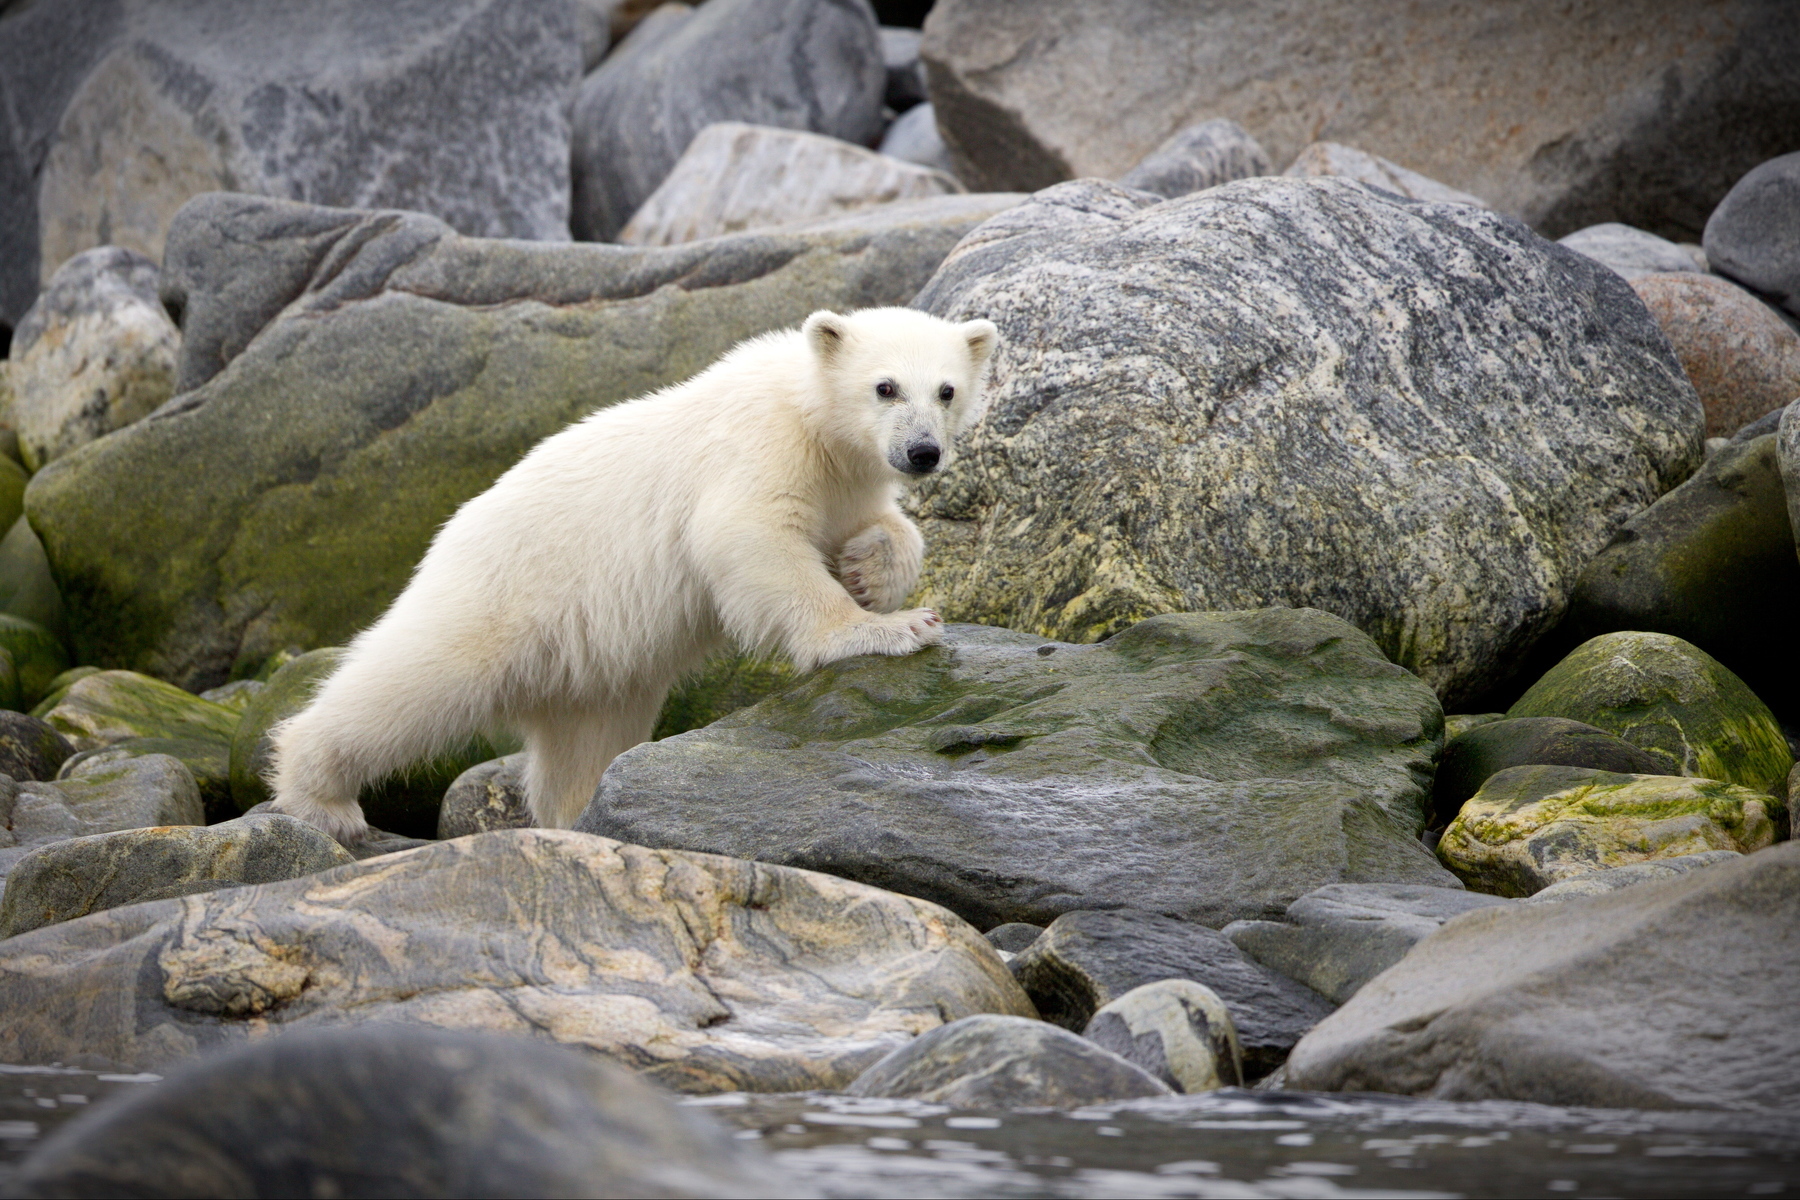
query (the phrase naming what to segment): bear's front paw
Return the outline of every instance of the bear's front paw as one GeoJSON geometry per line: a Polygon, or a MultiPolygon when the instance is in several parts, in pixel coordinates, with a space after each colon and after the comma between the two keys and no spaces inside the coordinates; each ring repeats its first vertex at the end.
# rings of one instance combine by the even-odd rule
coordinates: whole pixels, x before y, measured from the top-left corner
{"type": "Polygon", "coordinates": [[[875,525],[857,534],[845,543],[837,556],[836,574],[843,587],[863,610],[878,613],[894,613],[917,581],[919,570],[919,555],[902,545],[882,525],[875,525]]]}
{"type": "Polygon", "coordinates": [[[305,799],[286,797],[277,799],[270,806],[270,810],[294,817],[309,823],[346,847],[358,844],[369,836],[370,829],[359,804],[339,805],[327,805],[305,799]]]}
{"type": "Polygon", "coordinates": [[[941,642],[943,634],[943,620],[933,609],[916,609],[892,614],[893,619],[904,623],[904,630],[911,640],[911,645],[892,653],[909,653],[941,642]]]}

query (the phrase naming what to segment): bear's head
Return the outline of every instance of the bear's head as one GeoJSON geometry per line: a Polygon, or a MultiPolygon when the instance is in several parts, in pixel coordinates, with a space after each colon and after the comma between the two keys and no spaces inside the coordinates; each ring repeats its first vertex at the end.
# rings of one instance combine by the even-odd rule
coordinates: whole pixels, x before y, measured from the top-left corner
{"type": "Polygon", "coordinates": [[[892,307],[860,310],[842,315],[822,310],[811,315],[801,328],[818,367],[825,418],[833,441],[882,464],[902,478],[917,479],[948,465],[956,436],[981,417],[985,371],[999,340],[996,325],[984,319],[955,324],[916,310],[892,307]]]}

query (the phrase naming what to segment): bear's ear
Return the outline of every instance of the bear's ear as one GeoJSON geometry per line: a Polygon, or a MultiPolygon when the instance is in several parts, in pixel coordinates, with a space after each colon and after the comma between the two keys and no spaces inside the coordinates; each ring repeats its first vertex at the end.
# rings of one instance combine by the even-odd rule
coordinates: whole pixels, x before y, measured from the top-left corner
{"type": "Polygon", "coordinates": [[[848,339],[848,330],[843,317],[827,310],[819,310],[810,315],[803,324],[802,330],[817,359],[823,363],[830,363],[843,351],[848,339]]]}
{"type": "Polygon", "coordinates": [[[983,319],[977,319],[962,324],[959,328],[966,340],[973,364],[978,372],[984,367],[998,345],[998,329],[993,322],[983,319]]]}

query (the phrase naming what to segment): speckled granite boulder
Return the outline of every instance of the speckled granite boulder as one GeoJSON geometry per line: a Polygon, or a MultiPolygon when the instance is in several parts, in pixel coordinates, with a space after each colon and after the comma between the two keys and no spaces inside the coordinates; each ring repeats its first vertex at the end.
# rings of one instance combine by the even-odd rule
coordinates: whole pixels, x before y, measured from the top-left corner
{"type": "Polygon", "coordinates": [[[863,656],[835,663],[706,728],[633,748],[615,761],[576,828],[635,843],[698,850],[822,870],[941,903],[983,929],[1014,920],[1042,925],[1071,909],[1131,906],[1219,925],[1238,917],[1277,915],[1296,897],[1325,883],[1372,880],[1446,884],[1450,878],[1417,840],[1441,716],[1429,688],[1384,658],[1369,639],[1341,620],[1313,610],[1269,609],[1246,612],[1178,614],[1150,619],[1098,646],[1076,646],[991,627],[951,627],[942,646],[904,657],[863,656]]]}
{"type": "Polygon", "coordinates": [[[507,1032],[570,1044],[624,1062],[652,1080],[683,1091],[834,1089],[914,1035],[977,1012],[1031,1015],[1031,1005],[982,936],[941,908],[828,876],[715,856],[649,850],[567,831],[515,830],[441,843],[298,879],[109,910],[0,942],[0,1009],[20,1016],[0,1027],[0,1061],[96,1063],[147,1071],[274,1029],[379,1022],[507,1032]]]}
{"type": "Polygon", "coordinates": [[[1239,124],[1228,119],[1213,119],[1188,126],[1172,134],[1120,178],[1120,185],[1172,198],[1240,179],[1273,173],[1267,153],[1239,124]]]}
{"type": "Polygon", "coordinates": [[[1088,1040],[1043,1022],[1002,1015],[977,1015],[942,1026],[923,1035],[871,1066],[846,1089],[850,1095],[901,1098],[982,1110],[1033,1107],[1064,1108],[1170,1094],[1172,1089],[1138,1066],[1088,1040]]]}
{"type": "Polygon", "coordinates": [[[1089,641],[1156,611],[1226,609],[1276,603],[1317,606],[1350,620],[1453,704],[1500,682],[1560,613],[1577,573],[1619,526],[1700,465],[1702,413],[1691,386],[1634,292],[1613,273],[1492,213],[1464,206],[1411,203],[1340,179],[1251,179],[1170,201],[1092,180],[1060,185],[989,221],[959,244],[915,303],[944,318],[990,317],[1001,326],[988,415],[954,463],[916,489],[908,503],[932,548],[916,598],[950,616],[1089,641]]]}

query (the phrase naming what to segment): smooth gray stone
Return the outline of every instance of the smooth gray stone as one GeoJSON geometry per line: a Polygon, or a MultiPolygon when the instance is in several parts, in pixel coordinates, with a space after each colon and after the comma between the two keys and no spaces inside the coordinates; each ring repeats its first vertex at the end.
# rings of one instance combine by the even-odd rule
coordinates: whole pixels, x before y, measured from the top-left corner
{"type": "Polygon", "coordinates": [[[1230,1010],[1213,990],[1190,980],[1170,979],[1142,985],[1100,1008],[1082,1031],[1082,1037],[1129,1060],[1177,1091],[1189,1094],[1243,1085],[1244,1076],[1241,1050],[1230,1010]]]}
{"type": "Polygon", "coordinates": [[[954,175],[947,150],[938,131],[932,106],[926,102],[910,109],[895,120],[885,133],[879,147],[881,153],[909,162],[954,175]]]}
{"type": "Polygon", "coordinates": [[[1237,122],[1220,118],[1200,123],[1178,130],[1119,179],[1120,185],[1172,198],[1243,178],[1273,174],[1269,157],[1262,147],[1237,122]]]}
{"type": "Polygon", "coordinates": [[[1800,151],[1772,158],[1745,174],[1726,194],[1706,222],[1703,245],[1712,268],[1776,302],[1791,314],[1800,315],[1800,224],[1800,151]]]}
{"type": "Polygon", "coordinates": [[[1152,612],[1233,609],[1276,602],[1318,607],[1349,620],[1456,709],[1507,680],[1561,612],[1576,575],[1627,518],[1688,477],[1703,460],[1703,411],[1693,387],[1643,303],[1618,275],[1492,212],[1462,205],[1415,203],[1341,179],[1255,178],[1168,201],[1093,179],[1061,184],[985,222],[946,259],[915,305],[947,320],[989,316],[1002,328],[988,413],[955,460],[904,499],[931,548],[915,598],[952,619],[979,619],[1085,643],[1152,612]],[[1080,287],[1047,288],[1047,279],[1080,279],[1080,287]]]}
{"type": "Polygon", "coordinates": [[[664,179],[701,128],[722,121],[799,129],[869,146],[881,131],[881,105],[887,79],[877,25],[866,0],[711,0],[690,15],[634,31],[613,55],[582,82],[573,107],[573,231],[582,240],[609,241],[664,179]]]}
{"type": "Polygon", "coordinates": [[[1303,1034],[1331,1011],[1333,1005],[1317,992],[1250,959],[1224,935],[1212,929],[1143,911],[1072,911],[1055,920],[1040,938],[1008,964],[1045,1019],[1075,1031],[1086,1027],[1100,1009],[1144,984],[1170,979],[1188,979],[1213,990],[1230,1010],[1242,1052],[1245,1078],[1258,1078],[1276,1069],[1303,1034]]]}
{"type": "Polygon", "coordinates": [[[174,1072],[160,1084],[84,1113],[34,1150],[12,1179],[10,1195],[35,1198],[125,1195],[146,1197],[339,1196],[397,1197],[540,1196],[777,1197],[813,1194],[778,1171],[763,1154],[619,1067],[563,1048],[515,1038],[390,1024],[369,1028],[298,1032],[234,1048],[174,1072]]]}
{"type": "Polygon", "coordinates": [[[1004,1015],[976,1015],[945,1025],[922,1035],[870,1067],[845,1090],[852,1096],[903,1098],[967,1108],[1001,1109],[1029,1107],[1073,1108],[1086,1105],[1170,1094],[1172,1089],[1136,1065],[1083,1038],[1044,1022],[1004,1015]]]}
{"type": "Polygon", "coordinates": [[[1677,244],[1643,230],[1615,222],[1608,222],[1578,230],[1559,239],[1559,243],[1608,267],[1627,280],[1655,273],[1701,272],[1706,269],[1690,252],[1677,244]]]}
{"type": "Polygon", "coordinates": [[[1285,922],[1236,921],[1222,931],[1237,947],[1262,964],[1306,984],[1339,1005],[1345,1002],[1368,982],[1400,960],[1418,942],[1436,932],[1447,919],[1481,908],[1515,903],[1505,898],[1448,888],[1387,884],[1343,884],[1326,886],[1298,899],[1287,911],[1285,922]]]}
{"type": "Polygon", "coordinates": [[[454,780],[444,795],[438,818],[437,839],[443,840],[496,830],[531,827],[536,824],[527,807],[523,781],[524,754],[515,754],[471,766],[454,780]]]}
{"type": "Polygon", "coordinates": [[[1024,950],[1043,933],[1043,927],[1025,922],[1010,922],[988,930],[984,936],[998,949],[1015,955],[1024,950]]]}
{"type": "Polygon", "coordinates": [[[54,779],[63,763],[74,753],[73,748],[63,736],[45,722],[23,713],[0,710],[0,774],[17,781],[41,781],[54,779]]]}
{"type": "Polygon", "coordinates": [[[1628,1109],[1728,1109],[1791,1113],[1800,1096],[1800,1050],[1790,1018],[1800,979],[1800,843],[1788,842],[1678,877],[1560,903],[1520,903],[1471,913],[1447,925],[1315,1028],[1295,1049],[1287,1065],[1287,1087],[1305,1091],[1355,1090],[1430,1097],[1442,1101],[1514,1100],[1561,1106],[1628,1109]]]}
{"type": "Polygon", "coordinates": [[[69,839],[42,846],[22,858],[8,874],[0,907],[0,938],[112,908],[221,888],[284,880],[352,863],[355,859],[328,836],[299,819],[276,813],[260,813],[211,826],[181,826],[126,830],[69,839]]]}
{"type": "Polygon", "coordinates": [[[50,782],[18,782],[0,774],[0,878],[4,878],[27,853],[41,846],[73,837],[155,826],[201,826],[205,820],[200,791],[190,770],[178,759],[162,754],[150,754],[97,766],[82,778],[50,782]]]}
{"type": "Polygon", "coordinates": [[[1584,896],[1603,895],[1625,888],[1675,877],[1699,869],[1742,859],[1744,855],[1732,850],[1716,850],[1638,863],[1596,871],[1550,885],[1522,901],[1527,904],[1562,901],[1584,896]]]}
{"type": "Polygon", "coordinates": [[[1730,443],[1739,443],[1752,440],[1758,437],[1778,432],[1781,420],[1790,405],[1775,409],[1744,425],[1726,440],[1730,443]]]}

